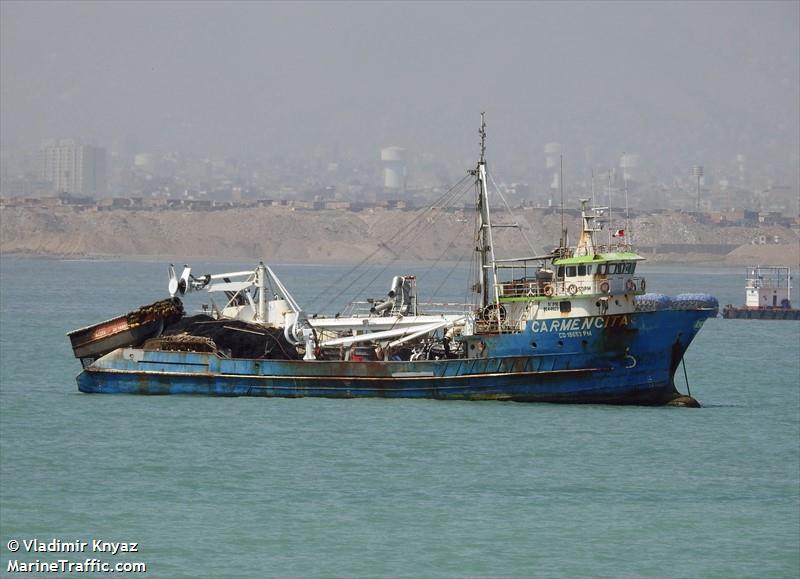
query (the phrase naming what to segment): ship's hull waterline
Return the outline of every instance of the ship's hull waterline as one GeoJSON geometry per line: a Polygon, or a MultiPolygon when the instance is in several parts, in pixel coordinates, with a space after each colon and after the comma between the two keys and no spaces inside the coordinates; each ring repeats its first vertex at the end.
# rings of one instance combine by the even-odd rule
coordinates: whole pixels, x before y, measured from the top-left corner
{"type": "Polygon", "coordinates": [[[716,313],[711,310],[666,310],[628,314],[603,328],[603,318],[587,318],[573,325],[589,329],[560,332],[557,326],[528,326],[523,333],[476,337],[485,357],[458,359],[403,361],[355,361],[227,359],[215,353],[150,351],[139,348],[122,348],[96,361],[78,376],[79,390],[90,393],[177,394],[235,396],[360,398],[364,397],[463,400],[506,400],[529,402],[641,404],[667,404],[680,396],[672,379],[684,353],[707,317],[716,313]]]}

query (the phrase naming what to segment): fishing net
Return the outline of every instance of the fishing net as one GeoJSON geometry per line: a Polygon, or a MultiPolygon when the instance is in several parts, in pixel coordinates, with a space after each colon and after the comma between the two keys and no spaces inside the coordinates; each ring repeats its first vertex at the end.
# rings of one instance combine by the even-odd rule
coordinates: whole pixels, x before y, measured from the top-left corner
{"type": "Polygon", "coordinates": [[[237,320],[217,320],[203,314],[184,318],[166,328],[161,337],[168,338],[174,336],[188,336],[211,339],[219,350],[231,358],[250,358],[295,360],[300,358],[295,347],[286,340],[282,329],[266,327],[237,320]]]}

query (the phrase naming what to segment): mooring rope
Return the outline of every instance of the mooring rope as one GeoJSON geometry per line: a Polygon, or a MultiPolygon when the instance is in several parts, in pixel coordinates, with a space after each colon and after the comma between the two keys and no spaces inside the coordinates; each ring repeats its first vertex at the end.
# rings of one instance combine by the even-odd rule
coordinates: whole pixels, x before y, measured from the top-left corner
{"type": "Polygon", "coordinates": [[[686,386],[689,397],[691,397],[691,393],[688,379],[688,375],[686,367],[685,359],[686,358],[682,357],[681,362],[682,363],[686,386]]]}

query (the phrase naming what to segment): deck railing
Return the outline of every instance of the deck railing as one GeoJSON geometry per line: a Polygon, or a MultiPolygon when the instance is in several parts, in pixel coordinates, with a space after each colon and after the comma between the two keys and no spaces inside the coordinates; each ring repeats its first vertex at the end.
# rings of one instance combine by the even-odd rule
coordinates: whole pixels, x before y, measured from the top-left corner
{"type": "MultiPolygon", "coordinates": [[[[633,248],[632,244],[622,241],[612,241],[612,242],[605,244],[594,245],[594,254],[624,252],[632,252],[633,248]]],[[[581,253],[574,248],[570,247],[564,247],[560,248],[556,248],[554,251],[558,259],[564,259],[586,254],[585,250],[581,253]]]]}
{"type": "Polygon", "coordinates": [[[645,293],[646,283],[643,277],[627,276],[619,277],[613,276],[596,278],[590,282],[569,279],[548,281],[542,280],[516,280],[498,284],[498,293],[501,298],[512,298],[564,296],[630,293],[645,293]]]}

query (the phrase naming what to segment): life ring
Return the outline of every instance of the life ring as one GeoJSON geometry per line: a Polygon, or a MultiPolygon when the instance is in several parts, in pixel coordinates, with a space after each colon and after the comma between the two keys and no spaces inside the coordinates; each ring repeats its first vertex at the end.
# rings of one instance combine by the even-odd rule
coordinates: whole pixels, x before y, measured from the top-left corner
{"type": "Polygon", "coordinates": [[[636,287],[634,282],[633,281],[629,279],[626,283],[626,289],[629,291],[635,291],[636,287]]]}
{"type": "Polygon", "coordinates": [[[554,293],[554,289],[552,285],[547,283],[544,287],[544,294],[547,296],[552,296],[554,293]]]}
{"type": "Polygon", "coordinates": [[[567,292],[571,295],[575,295],[577,292],[578,287],[574,284],[570,284],[567,289],[567,292]]]}
{"type": "Polygon", "coordinates": [[[600,289],[602,293],[608,293],[610,288],[609,283],[604,281],[600,286],[600,289]]]}
{"type": "Polygon", "coordinates": [[[643,293],[644,292],[646,288],[646,284],[645,279],[642,279],[640,283],[640,289],[643,293]]]}

